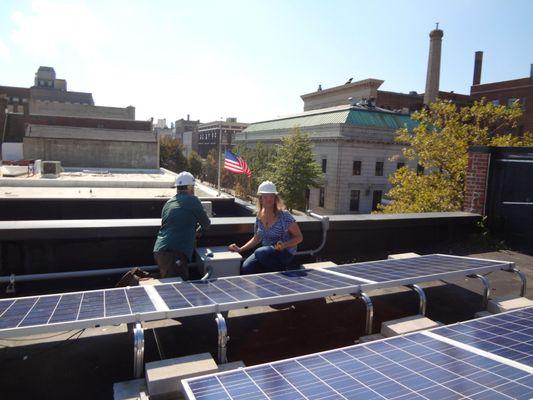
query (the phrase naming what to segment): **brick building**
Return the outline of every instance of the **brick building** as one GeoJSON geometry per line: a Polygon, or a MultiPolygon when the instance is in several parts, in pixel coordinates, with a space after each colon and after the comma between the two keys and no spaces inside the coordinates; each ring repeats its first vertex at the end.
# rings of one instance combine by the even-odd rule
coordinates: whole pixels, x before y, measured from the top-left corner
{"type": "Polygon", "coordinates": [[[218,151],[219,136],[221,135],[221,145],[223,150],[226,148],[231,148],[235,135],[245,129],[249,124],[238,122],[236,118],[227,118],[226,121],[214,121],[207,123],[199,124],[198,129],[198,152],[201,157],[206,158],[210,150],[214,149],[218,151]]]}

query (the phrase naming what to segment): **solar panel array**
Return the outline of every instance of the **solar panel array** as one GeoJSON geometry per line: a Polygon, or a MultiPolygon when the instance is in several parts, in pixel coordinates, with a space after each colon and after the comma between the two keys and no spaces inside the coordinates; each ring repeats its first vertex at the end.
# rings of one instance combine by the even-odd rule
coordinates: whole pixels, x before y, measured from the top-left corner
{"type": "Polygon", "coordinates": [[[437,254],[404,259],[390,260],[386,260],[328,267],[325,270],[350,276],[360,279],[366,280],[370,283],[394,283],[400,281],[410,281],[415,284],[414,280],[428,279],[435,276],[435,279],[440,279],[439,276],[455,273],[478,273],[503,268],[509,268],[514,264],[503,261],[485,260],[437,254]]]}
{"type": "Polygon", "coordinates": [[[403,260],[389,260],[326,268],[319,270],[300,270],[265,274],[229,277],[203,282],[193,282],[121,289],[113,289],[13,299],[0,300],[0,338],[26,333],[36,333],[87,327],[109,323],[144,321],[210,313],[257,305],[272,305],[289,301],[299,301],[339,294],[355,293],[370,286],[389,286],[408,283],[415,283],[425,278],[479,271],[493,270],[512,265],[511,263],[437,255],[432,255],[403,260]]]}
{"type": "Polygon", "coordinates": [[[432,331],[433,333],[493,354],[533,367],[533,307],[514,312],[497,315],[488,319],[475,320],[436,329],[432,331]]]}
{"type": "Polygon", "coordinates": [[[185,282],[175,284],[123,288],[12,299],[0,300],[0,337],[10,337],[17,330],[24,333],[32,333],[32,328],[39,333],[58,330],[87,327],[105,323],[106,319],[113,318],[113,323],[119,321],[128,322],[212,313],[227,309],[252,305],[258,302],[267,305],[292,300],[323,297],[335,294],[343,294],[356,291],[360,282],[351,278],[332,275],[321,271],[309,270],[298,270],[269,274],[232,277],[209,281],[185,282]]]}
{"type": "MultiPolygon", "coordinates": [[[[439,399],[533,399],[533,375],[526,365],[514,365],[465,348],[456,346],[423,333],[409,335],[291,359],[183,381],[188,400],[277,399],[439,399]]],[[[512,313],[483,320],[485,324],[501,326],[511,323],[521,324],[531,316],[530,308],[525,314],[512,313]]],[[[533,333],[524,329],[521,333],[529,340],[533,339],[533,333]]]]}

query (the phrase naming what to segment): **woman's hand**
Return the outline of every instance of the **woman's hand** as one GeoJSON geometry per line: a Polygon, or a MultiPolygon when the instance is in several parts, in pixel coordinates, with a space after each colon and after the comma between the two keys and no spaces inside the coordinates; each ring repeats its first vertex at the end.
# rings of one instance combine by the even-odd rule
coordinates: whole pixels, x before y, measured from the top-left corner
{"type": "Polygon", "coordinates": [[[232,252],[240,252],[241,248],[234,243],[233,243],[228,246],[228,250],[232,252]]]}
{"type": "Polygon", "coordinates": [[[282,251],[285,247],[284,243],[280,241],[278,241],[274,246],[275,250],[278,251],[282,251]]]}

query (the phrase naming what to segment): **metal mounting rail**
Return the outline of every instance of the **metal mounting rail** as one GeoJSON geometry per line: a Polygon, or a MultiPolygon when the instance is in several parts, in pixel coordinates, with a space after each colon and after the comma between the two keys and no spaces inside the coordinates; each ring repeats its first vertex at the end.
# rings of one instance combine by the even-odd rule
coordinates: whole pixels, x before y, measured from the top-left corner
{"type": "Polygon", "coordinates": [[[417,293],[419,297],[419,314],[423,316],[427,315],[426,314],[426,308],[427,299],[425,293],[421,287],[415,284],[411,284],[406,286],[411,289],[417,293]]]}
{"type": "Polygon", "coordinates": [[[486,310],[488,306],[488,302],[490,294],[490,283],[487,277],[480,274],[474,274],[472,275],[468,275],[469,278],[475,278],[480,280],[484,287],[483,291],[482,310],[486,310]]]}
{"type": "Polygon", "coordinates": [[[227,326],[224,318],[221,313],[217,313],[215,320],[217,324],[218,334],[218,358],[219,364],[223,364],[228,362],[227,357],[227,344],[230,338],[227,334],[227,326]]]}
{"type": "Polygon", "coordinates": [[[524,297],[527,289],[527,278],[525,274],[517,268],[515,267],[507,271],[512,272],[518,275],[521,280],[522,284],[520,294],[521,297],[524,297]]]}
{"type": "Polygon", "coordinates": [[[134,342],[134,378],[141,378],[143,372],[144,366],[144,332],[141,322],[136,322],[133,328],[134,342]]]}
{"type": "Polygon", "coordinates": [[[322,240],[320,245],[316,249],[303,251],[294,253],[297,255],[310,255],[312,256],[317,253],[321,251],[325,245],[327,237],[327,233],[329,229],[329,217],[320,215],[312,212],[313,211],[307,209],[306,214],[311,217],[320,220],[322,225],[322,240]]]}
{"type": "Polygon", "coordinates": [[[373,321],[374,309],[373,304],[370,297],[365,293],[362,291],[354,295],[355,298],[362,299],[365,303],[366,310],[365,325],[365,335],[372,335],[373,321]]]}

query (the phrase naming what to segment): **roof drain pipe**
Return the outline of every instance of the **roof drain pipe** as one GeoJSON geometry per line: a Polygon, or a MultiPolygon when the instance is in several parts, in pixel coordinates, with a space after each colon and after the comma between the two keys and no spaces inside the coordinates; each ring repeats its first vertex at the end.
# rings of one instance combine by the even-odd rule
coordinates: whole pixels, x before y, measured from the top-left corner
{"type": "Polygon", "coordinates": [[[320,215],[315,213],[310,210],[306,210],[306,215],[316,219],[320,220],[322,225],[322,241],[318,248],[311,250],[296,252],[295,256],[296,255],[310,255],[312,256],[321,251],[325,245],[327,237],[327,233],[329,229],[329,217],[320,215]]]}

